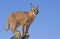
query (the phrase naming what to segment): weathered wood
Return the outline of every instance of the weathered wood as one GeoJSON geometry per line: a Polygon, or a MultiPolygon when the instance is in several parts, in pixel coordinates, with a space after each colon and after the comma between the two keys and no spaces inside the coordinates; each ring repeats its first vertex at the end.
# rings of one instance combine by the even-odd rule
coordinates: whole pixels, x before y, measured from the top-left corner
{"type": "Polygon", "coordinates": [[[9,39],[28,39],[30,37],[25,35],[23,38],[20,37],[22,36],[17,36],[15,35],[13,36],[9,39]]]}

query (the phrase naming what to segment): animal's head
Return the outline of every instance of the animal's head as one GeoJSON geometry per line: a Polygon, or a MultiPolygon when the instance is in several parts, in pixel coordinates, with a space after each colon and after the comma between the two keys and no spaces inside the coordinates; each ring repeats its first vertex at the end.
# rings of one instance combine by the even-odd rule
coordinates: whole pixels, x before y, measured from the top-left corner
{"type": "Polygon", "coordinates": [[[31,2],[30,6],[31,4],[31,13],[32,11],[33,15],[37,15],[38,13],[38,6],[36,7],[33,6],[31,2]]]}

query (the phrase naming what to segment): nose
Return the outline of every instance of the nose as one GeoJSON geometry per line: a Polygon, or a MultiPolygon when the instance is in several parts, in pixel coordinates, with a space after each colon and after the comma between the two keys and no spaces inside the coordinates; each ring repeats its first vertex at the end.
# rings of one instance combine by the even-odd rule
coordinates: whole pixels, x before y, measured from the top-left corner
{"type": "Polygon", "coordinates": [[[38,12],[37,13],[38,15],[38,12]]]}
{"type": "Polygon", "coordinates": [[[37,15],[39,13],[37,10],[37,15]]]}
{"type": "Polygon", "coordinates": [[[38,15],[38,12],[37,13],[38,15]]]}

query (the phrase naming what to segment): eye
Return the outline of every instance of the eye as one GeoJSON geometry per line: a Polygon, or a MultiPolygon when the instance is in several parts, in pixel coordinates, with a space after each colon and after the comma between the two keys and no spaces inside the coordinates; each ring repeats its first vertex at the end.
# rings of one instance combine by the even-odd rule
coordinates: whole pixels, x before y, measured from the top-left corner
{"type": "Polygon", "coordinates": [[[35,13],[35,10],[34,11],[35,13]]]}

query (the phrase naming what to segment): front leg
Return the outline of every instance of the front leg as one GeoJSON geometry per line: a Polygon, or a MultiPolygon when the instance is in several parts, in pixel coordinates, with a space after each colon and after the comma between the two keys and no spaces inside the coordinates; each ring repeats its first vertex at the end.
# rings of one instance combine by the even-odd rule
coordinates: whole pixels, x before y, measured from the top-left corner
{"type": "Polygon", "coordinates": [[[26,28],[25,35],[29,37],[28,31],[29,29],[29,25],[26,25],[26,28]]]}
{"type": "Polygon", "coordinates": [[[17,26],[12,24],[12,28],[11,29],[14,34],[18,36],[19,35],[21,35],[19,34],[21,33],[16,30],[17,26]]]}
{"type": "Polygon", "coordinates": [[[24,38],[24,24],[21,24],[21,38],[24,38]]]}

